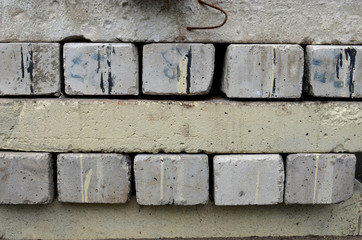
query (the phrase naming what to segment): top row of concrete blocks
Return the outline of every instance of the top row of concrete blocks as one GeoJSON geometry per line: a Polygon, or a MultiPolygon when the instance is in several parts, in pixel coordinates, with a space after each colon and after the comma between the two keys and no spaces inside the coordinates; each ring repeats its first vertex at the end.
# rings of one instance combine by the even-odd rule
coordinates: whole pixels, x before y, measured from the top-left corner
{"type": "MultiPolygon", "coordinates": [[[[298,45],[244,44],[231,44],[227,49],[224,61],[221,89],[229,98],[300,98],[302,93],[304,65],[304,53],[302,47],[298,45]]],[[[66,43],[64,47],[64,61],[65,93],[69,95],[139,95],[139,68],[138,51],[135,45],[130,43],[66,43]]],[[[213,44],[177,43],[167,43],[163,44],[146,44],[143,48],[142,90],[145,95],[200,95],[209,93],[213,81],[215,50],[213,44]]],[[[1,43],[0,48],[0,95],[60,95],[60,68],[59,64],[60,50],[60,45],[56,43],[1,43]]],[[[362,47],[356,46],[307,46],[306,55],[306,75],[304,87],[304,92],[317,97],[362,97],[362,53],[362,47]]]]}

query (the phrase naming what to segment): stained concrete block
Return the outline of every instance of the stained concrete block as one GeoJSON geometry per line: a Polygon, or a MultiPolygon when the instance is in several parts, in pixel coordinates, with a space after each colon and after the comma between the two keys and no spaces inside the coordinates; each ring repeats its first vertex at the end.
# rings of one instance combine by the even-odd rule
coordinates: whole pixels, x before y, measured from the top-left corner
{"type": "Polygon", "coordinates": [[[143,93],[151,95],[197,95],[206,94],[210,91],[214,70],[214,62],[215,50],[213,44],[188,44],[184,43],[176,44],[173,43],[169,44],[149,44],[144,46],[143,51],[143,93]]]}
{"type": "Polygon", "coordinates": [[[283,202],[284,180],[284,167],[282,157],[277,154],[264,155],[258,154],[256,155],[218,155],[214,157],[214,199],[216,205],[266,205],[277,204],[283,202]]]}
{"type": "Polygon", "coordinates": [[[233,44],[228,46],[225,58],[221,85],[221,89],[229,98],[300,98],[302,91],[302,82],[304,66],[304,62],[303,49],[298,45],[273,45],[267,44],[263,45],[253,44],[233,44]]]}
{"type": "Polygon", "coordinates": [[[188,205],[207,204],[209,197],[209,176],[208,157],[204,154],[196,154],[192,155],[188,154],[140,154],[135,157],[134,165],[136,188],[136,192],[137,202],[142,205],[188,205]]]}
{"type": "Polygon", "coordinates": [[[354,177],[355,173],[356,157],[352,154],[293,154],[287,156],[286,169],[285,204],[326,204],[337,203],[348,199],[353,195],[354,177]]]}
{"type": "Polygon", "coordinates": [[[128,202],[130,190],[130,159],[127,155],[117,154],[85,154],[75,153],[73,154],[62,154],[58,155],[57,163],[58,171],[58,200],[61,202],[86,203],[123,203],[128,202]]]}
{"type": "Polygon", "coordinates": [[[0,95],[11,95],[15,96],[24,95],[59,95],[60,87],[60,64],[59,55],[60,51],[58,43],[0,43],[0,95]]]}
{"type": "Polygon", "coordinates": [[[351,98],[355,97],[358,98],[362,97],[362,46],[307,46],[306,51],[306,63],[307,71],[306,82],[304,90],[306,92],[310,95],[318,97],[336,97],[351,98]]]}
{"type": "Polygon", "coordinates": [[[65,90],[66,94],[73,95],[138,95],[139,91],[138,54],[137,49],[135,45],[128,43],[117,43],[113,44],[99,43],[69,43],[64,45],[64,62],[65,90]]]}
{"type": "Polygon", "coordinates": [[[53,162],[51,154],[47,153],[14,152],[0,152],[0,204],[48,204],[53,201],[54,193],[53,170],[53,162]]]}

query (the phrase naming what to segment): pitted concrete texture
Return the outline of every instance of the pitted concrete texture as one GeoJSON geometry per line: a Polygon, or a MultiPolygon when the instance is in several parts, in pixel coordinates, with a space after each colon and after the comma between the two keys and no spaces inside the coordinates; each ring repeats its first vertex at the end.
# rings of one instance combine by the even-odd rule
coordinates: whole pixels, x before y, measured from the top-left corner
{"type": "Polygon", "coordinates": [[[183,43],[175,44],[172,43],[168,44],[153,44],[145,45],[143,49],[143,72],[142,85],[144,94],[155,95],[197,95],[206,94],[210,91],[213,79],[214,67],[215,49],[212,44],[189,44],[183,43]]]}
{"type": "MultiPolygon", "coordinates": [[[[90,239],[126,239],[153,238],[157,239],[164,238],[201,238],[263,236],[308,236],[312,235],[321,236],[342,236],[357,235],[361,233],[360,222],[362,191],[357,187],[352,198],[339,204],[323,205],[286,205],[282,204],[269,206],[237,206],[227,207],[216,206],[211,201],[208,205],[186,206],[139,206],[134,196],[129,203],[121,205],[81,204],[66,204],[56,201],[50,205],[24,206],[0,205],[0,236],[6,239],[46,239],[50,240],[63,239],[85,240],[90,239]]],[[[356,187],[362,184],[356,181],[356,187]]]]}
{"type": "Polygon", "coordinates": [[[286,169],[285,203],[290,204],[328,204],[340,202],[350,198],[353,194],[354,177],[355,173],[356,157],[352,154],[293,154],[287,156],[286,169]]]}
{"type": "Polygon", "coordinates": [[[309,94],[318,97],[325,97],[362,98],[362,46],[307,46],[306,51],[306,63],[307,73],[305,87],[305,91],[309,94]]]}
{"type": "Polygon", "coordinates": [[[64,62],[65,90],[66,94],[73,95],[138,95],[139,90],[138,55],[138,50],[134,44],[126,43],[111,44],[99,43],[69,43],[64,45],[64,62]]]}
{"type": "Polygon", "coordinates": [[[302,47],[298,45],[253,45],[233,44],[228,46],[226,53],[223,71],[221,86],[222,91],[229,97],[234,98],[300,98],[302,93],[302,83],[304,64],[304,55],[302,47]]]}
{"type": "Polygon", "coordinates": [[[84,203],[124,203],[128,201],[131,187],[130,178],[130,159],[127,155],[115,154],[74,153],[72,154],[62,154],[58,155],[57,163],[58,177],[57,179],[58,183],[58,200],[61,202],[84,203]]]}
{"type": "Polygon", "coordinates": [[[118,152],[155,153],[159,152],[174,153],[252,153],[331,152],[361,152],[362,137],[362,102],[246,102],[212,99],[205,101],[116,100],[106,99],[0,99],[0,148],[24,151],[77,152],[118,152]]]}
{"type": "Polygon", "coordinates": [[[214,157],[214,199],[216,205],[268,205],[277,204],[283,202],[284,186],[284,166],[282,156],[275,154],[259,154],[255,155],[218,155],[214,157]]]}
{"type": "Polygon", "coordinates": [[[362,7],[359,1],[331,0],[278,0],[272,1],[208,0],[209,3],[217,5],[226,11],[229,16],[229,20],[222,28],[211,30],[201,30],[187,31],[186,26],[214,26],[220,24],[225,16],[220,12],[200,4],[195,0],[172,1],[168,0],[147,1],[133,0],[96,0],[90,1],[78,0],[68,1],[64,0],[45,2],[39,5],[39,0],[20,1],[16,0],[1,1],[0,14],[0,41],[57,41],[82,37],[95,42],[111,41],[134,42],[223,42],[246,43],[278,43],[331,44],[362,44],[362,26],[358,23],[362,22],[362,7]]]}
{"type": "Polygon", "coordinates": [[[59,55],[60,53],[59,44],[41,43],[0,43],[0,95],[11,95],[15,96],[24,95],[59,95],[60,87],[60,66],[59,55]]]}
{"type": "MultiPolygon", "coordinates": [[[[54,197],[53,168],[53,162],[51,154],[47,153],[12,152],[0,152],[0,204],[48,204],[52,202],[54,197]]],[[[1,235],[1,226],[0,228],[0,237],[1,235]]]]}
{"type": "Polygon", "coordinates": [[[135,157],[134,165],[137,202],[141,205],[189,205],[206,204],[209,199],[209,175],[208,156],[204,154],[196,154],[192,155],[188,154],[140,154],[135,157]]]}

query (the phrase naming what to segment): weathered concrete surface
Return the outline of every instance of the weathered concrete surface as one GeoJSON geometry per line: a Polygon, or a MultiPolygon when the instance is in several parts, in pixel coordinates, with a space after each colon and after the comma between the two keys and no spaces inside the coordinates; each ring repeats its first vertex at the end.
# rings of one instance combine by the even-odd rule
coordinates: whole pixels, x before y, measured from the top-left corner
{"type": "Polygon", "coordinates": [[[353,190],[356,161],[356,156],[352,154],[292,154],[287,156],[286,165],[286,175],[285,198],[285,202],[288,204],[326,204],[337,203],[346,200],[352,196],[353,190]]]}
{"type": "Polygon", "coordinates": [[[143,47],[143,69],[142,86],[144,94],[155,95],[197,95],[206,94],[210,91],[212,83],[214,70],[215,50],[214,46],[211,44],[193,44],[181,43],[173,44],[148,44],[143,47]]]}
{"type": "Polygon", "coordinates": [[[360,152],[362,139],[362,102],[243,102],[213,99],[205,101],[164,101],[142,100],[50,99],[29,100],[17,99],[0,99],[0,149],[36,151],[65,152],[73,151],[82,152],[157,152],[194,153],[198,152],[219,153],[270,153],[313,152],[317,153],[330,152],[360,152]]]}
{"type": "Polygon", "coordinates": [[[0,235],[7,239],[108,239],[131,238],[146,238],[177,237],[189,238],[194,237],[232,237],[255,236],[297,236],[316,235],[320,236],[327,235],[357,235],[361,231],[359,223],[362,199],[361,189],[356,191],[353,197],[347,201],[339,204],[327,205],[302,206],[298,205],[251,206],[231,207],[224,207],[216,206],[212,203],[202,206],[141,206],[137,204],[134,197],[130,202],[124,205],[91,205],[67,204],[56,202],[48,206],[0,206],[0,235]]]}
{"type": "Polygon", "coordinates": [[[0,152],[0,204],[48,204],[52,202],[54,197],[53,195],[54,191],[53,172],[53,162],[51,154],[47,153],[12,152],[0,152]]]}
{"type": "Polygon", "coordinates": [[[168,0],[149,1],[133,0],[101,0],[89,1],[83,0],[65,1],[67,0],[45,2],[40,5],[38,0],[21,1],[15,0],[1,1],[0,14],[0,41],[59,41],[68,37],[82,36],[93,41],[115,41],[120,40],[124,42],[140,41],[173,42],[232,42],[255,43],[306,43],[329,44],[333,43],[356,44],[362,43],[362,26],[358,23],[362,22],[362,7],[359,1],[331,0],[308,0],[304,1],[288,0],[263,1],[257,0],[247,1],[231,0],[209,0],[210,3],[215,4],[224,9],[229,15],[229,19],[224,27],[213,30],[203,30],[187,31],[186,26],[213,26],[223,22],[224,15],[218,11],[201,5],[195,0],[184,0],[180,1],[168,0]]]}
{"type": "Polygon", "coordinates": [[[238,154],[236,155],[216,155],[213,160],[214,168],[214,197],[216,205],[269,205],[281,203],[283,202],[284,189],[284,165],[281,155],[275,154],[250,154],[244,155],[238,154]]]}
{"type": "Polygon", "coordinates": [[[56,43],[0,43],[0,95],[12,95],[16,96],[27,95],[59,95],[60,87],[60,45],[56,43]]]}
{"type": "Polygon", "coordinates": [[[139,75],[138,50],[134,44],[124,43],[113,44],[97,43],[68,43],[64,45],[64,70],[65,92],[70,95],[138,95],[139,75]]]}
{"type": "Polygon", "coordinates": [[[69,153],[67,154],[59,154],[57,161],[57,177],[58,199],[61,202],[86,203],[124,203],[128,201],[131,187],[130,176],[131,175],[130,170],[131,169],[129,156],[120,154],[74,153],[69,153]]]}
{"type": "Polygon", "coordinates": [[[313,96],[320,97],[327,97],[362,98],[362,46],[306,46],[306,81],[304,86],[307,93],[313,96]]]}
{"type": "Polygon", "coordinates": [[[206,204],[209,199],[209,175],[208,156],[205,154],[140,154],[135,157],[134,162],[135,182],[137,202],[142,205],[189,205],[206,204]]]}
{"type": "Polygon", "coordinates": [[[235,98],[300,98],[302,93],[302,82],[304,66],[304,55],[302,47],[298,45],[245,44],[233,44],[228,46],[226,53],[223,69],[223,74],[221,84],[221,89],[228,97],[235,98]]]}

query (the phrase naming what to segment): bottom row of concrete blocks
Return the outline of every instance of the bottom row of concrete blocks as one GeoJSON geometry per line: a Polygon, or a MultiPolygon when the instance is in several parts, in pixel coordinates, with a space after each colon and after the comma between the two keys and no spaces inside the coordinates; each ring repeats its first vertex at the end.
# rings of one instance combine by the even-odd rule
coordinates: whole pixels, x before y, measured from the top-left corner
{"type": "MultiPolygon", "coordinates": [[[[325,204],[336,203],[346,200],[352,196],[356,158],[354,154],[292,154],[287,156],[285,169],[282,157],[277,154],[261,154],[257,155],[241,154],[237,155],[216,155],[213,160],[214,192],[214,200],[216,205],[266,205],[282,203],[291,204],[325,204]]],[[[208,156],[204,154],[141,154],[135,156],[134,163],[135,183],[137,202],[142,205],[187,205],[206,204],[209,199],[209,165],[208,156]]],[[[57,158],[57,180],[58,200],[62,202],[85,203],[126,203],[130,197],[131,183],[131,167],[129,156],[121,154],[73,154],[59,154],[57,158]]],[[[52,155],[47,153],[0,152],[0,204],[43,204],[50,203],[54,196],[53,166],[52,155]]]]}

